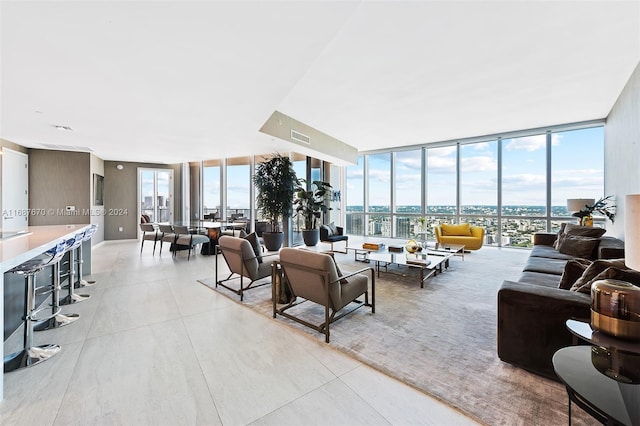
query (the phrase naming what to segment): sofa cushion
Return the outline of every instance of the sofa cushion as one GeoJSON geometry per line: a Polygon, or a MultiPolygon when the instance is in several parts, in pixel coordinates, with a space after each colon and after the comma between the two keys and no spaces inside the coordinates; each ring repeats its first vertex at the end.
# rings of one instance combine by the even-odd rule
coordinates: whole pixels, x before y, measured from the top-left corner
{"type": "Polygon", "coordinates": [[[591,284],[594,278],[599,274],[608,268],[613,267],[621,269],[626,269],[624,262],[624,259],[614,259],[610,260],[597,260],[591,263],[591,265],[587,268],[579,279],[573,285],[570,290],[590,294],[591,284]]]}
{"type": "Polygon", "coordinates": [[[598,247],[598,259],[619,259],[625,257],[624,245],[624,241],[616,238],[607,236],[600,237],[600,243],[598,247]]]}
{"type": "MultiPolygon", "coordinates": [[[[564,270],[564,267],[567,261],[562,259],[553,259],[534,257],[529,257],[523,271],[528,272],[537,272],[561,276],[564,270]]],[[[556,278],[556,287],[558,282],[558,278],[556,278]]]]}
{"type": "Polygon", "coordinates": [[[578,258],[567,261],[559,285],[558,283],[558,288],[569,290],[576,281],[581,277],[584,272],[592,262],[587,259],[578,258]]]}
{"type": "Polygon", "coordinates": [[[557,288],[560,276],[556,275],[538,272],[530,272],[524,271],[521,275],[518,280],[518,282],[529,284],[537,285],[546,287],[557,288]]]}
{"type": "Polygon", "coordinates": [[[569,223],[566,223],[564,227],[561,226],[555,246],[558,250],[565,236],[569,235],[578,236],[590,237],[595,238],[599,238],[606,233],[606,230],[602,228],[586,226],[577,225],[569,223]]]}
{"type": "Polygon", "coordinates": [[[569,260],[574,258],[574,256],[558,252],[554,247],[545,245],[536,245],[531,249],[530,257],[535,257],[555,259],[560,259],[569,260]]]}
{"type": "Polygon", "coordinates": [[[561,223],[560,229],[559,230],[557,234],[556,240],[553,245],[553,246],[557,251],[562,235],[563,237],[564,233],[567,223],[561,223]]]}
{"type": "Polygon", "coordinates": [[[559,245],[558,250],[561,253],[570,255],[579,258],[594,259],[596,255],[596,250],[600,241],[599,238],[580,236],[576,236],[569,234],[564,236],[559,245]]]}
{"type": "Polygon", "coordinates": [[[464,223],[459,225],[443,224],[440,225],[443,236],[471,236],[470,223],[464,223]]]}

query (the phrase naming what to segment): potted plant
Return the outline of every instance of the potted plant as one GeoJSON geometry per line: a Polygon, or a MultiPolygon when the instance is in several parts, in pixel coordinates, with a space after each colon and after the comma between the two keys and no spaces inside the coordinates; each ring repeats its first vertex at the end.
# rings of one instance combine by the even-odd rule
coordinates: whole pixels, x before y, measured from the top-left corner
{"type": "Polygon", "coordinates": [[[593,213],[597,212],[604,215],[612,221],[613,224],[616,212],[616,205],[609,205],[612,201],[613,196],[607,196],[600,199],[591,206],[585,205],[583,209],[577,212],[573,213],[572,216],[580,218],[580,225],[593,226],[593,213]]]}
{"type": "Polygon", "coordinates": [[[270,223],[270,232],[263,232],[262,237],[266,248],[270,251],[277,251],[282,246],[284,235],[280,228],[280,220],[291,217],[294,188],[297,182],[297,178],[290,159],[291,158],[276,154],[269,159],[256,165],[255,173],[253,177],[253,182],[257,190],[256,206],[260,210],[262,215],[270,223]]]}
{"type": "Polygon", "coordinates": [[[328,196],[332,187],[329,183],[321,181],[313,181],[308,188],[306,179],[299,179],[296,186],[295,191],[297,197],[294,202],[296,212],[302,215],[303,219],[303,225],[302,234],[304,242],[308,246],[315,246],[319,240],[319,229],[321,214],[326,212],[331,209],[327,204],[328,196]]]}

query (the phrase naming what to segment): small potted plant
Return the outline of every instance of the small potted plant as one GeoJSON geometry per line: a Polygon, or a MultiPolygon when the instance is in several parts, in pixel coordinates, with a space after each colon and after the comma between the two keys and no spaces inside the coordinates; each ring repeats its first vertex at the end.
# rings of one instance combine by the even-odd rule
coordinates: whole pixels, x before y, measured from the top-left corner
{"type": "Polygon", "coordinates": [[[302,234],[304,242],[308,246],[315,246],[319,240],[319,229],[321,215],[331,209],[327,204],[329,194],[332,187],[329,183],[321,181],[313,181],[308,188],[306,179],[299,179],[295,188],[296,198],[294,202],[296,212],[302,215],[303,219],[303,225],[302,234]]]}
{"type": "Polygon", "coordinates": [[[276,153],[269,159],[256,165],[253,181],[257,190],[256,206],[261,212],[262,216],[270,222],[270,232],[263,232],[262,237],[266,248],[270,251],[278,251],[282,245],[285,236],[280,229],[280,220],[291,217],[294,191],[297,180],[290,158],[276,153]]]}
{"type": "Polygon", "coordinates": [[[607,196],[600,199],[591,206],[587,205],[581,210],[572,214],[572,216],[580,218],[580,224],[584,226],[593,226],[593,213],[597,212],[604,215],[613,222],[614,222],[616,211],[616,205],[609,205],[612,200],[613,196],[607,196]]]}

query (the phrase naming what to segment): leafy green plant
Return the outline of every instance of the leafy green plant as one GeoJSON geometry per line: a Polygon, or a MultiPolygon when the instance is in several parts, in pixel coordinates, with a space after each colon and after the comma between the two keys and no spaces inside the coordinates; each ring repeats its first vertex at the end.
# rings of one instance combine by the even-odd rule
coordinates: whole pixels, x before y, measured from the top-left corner
{"type": "Polygon", "coordinates": [[[587,205],[581,210],[572,214],[572,216],[580,218],[581,220],[586,217],[592,216],[595,211],[606,216],[613,223],[615,218],[616,210],[616,205],[609,205],[612,201],[613,196],[607,196],[600,199],[591,206],[587,205]]]}
{"type": "Polygon", "coordinates": [[[297,183],[297,177],[292,165],[290,158],[279,154],[274,154],[271,158],[256,165],[253,182],[257,190],[256,206],[260,210],[263,217],[269,221],[271,228],[271,232],[280,232],[279,221],[292,216],[292,205],[294,193],[294,188],[297,183]]]}
{"type": "Polygon", "coordinates": [[[294,202],[296,212],[302,215],[304,222],[303,228],[306,230],[318,229],[320,222],[321,214],[332,209],[327,206],[328,196],[332,187],[329,183],[321,181],[313,181],[308,190],[306,179],[300,178],[297,182],[295,189],[296,198],[294,202]]]}

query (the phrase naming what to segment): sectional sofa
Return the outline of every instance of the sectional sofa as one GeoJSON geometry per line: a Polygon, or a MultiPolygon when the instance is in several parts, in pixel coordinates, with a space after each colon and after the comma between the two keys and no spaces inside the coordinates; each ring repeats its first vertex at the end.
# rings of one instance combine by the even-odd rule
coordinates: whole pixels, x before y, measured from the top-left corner
{"type": "MultiPolygon", "coordinates": [[[[498,293],[497,328],[497,344],[498,354],[501,360],[544,376],[557,380],[552,364],[552,356],[559,349],[573,344],[573,340],[565,325],[567,319],[579,319],[590,321],[590,294],[558,287],[566,277],[565,267],[570,260],[579,265],[576,256],[560,252],[554,245],[558,235],[549,233],[539,233],[534,235],[534,246],[518,281],[504,281],[498,293]]],[[[591,254],[591,262],[600,259],[623,259],[615,262],[624,264],[624,241],[604,236],[597,239],[597,244],[591,254]]]]}

